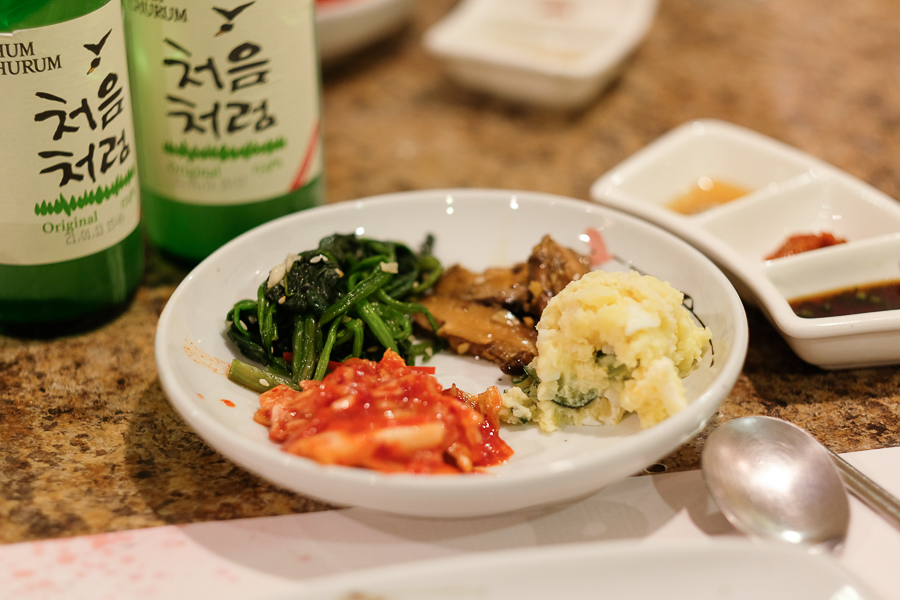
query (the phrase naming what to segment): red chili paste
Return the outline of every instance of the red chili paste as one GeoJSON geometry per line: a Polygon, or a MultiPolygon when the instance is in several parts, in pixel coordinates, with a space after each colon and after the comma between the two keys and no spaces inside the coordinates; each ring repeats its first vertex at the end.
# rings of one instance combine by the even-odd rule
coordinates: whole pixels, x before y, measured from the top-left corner
{"type": "Polygon", "coordinates": [[[765,257],[766,260],[771,260],[834,245],[846,243],[845,239],[836,237],[830,233],[825,232],[817,234],[798,234],[790,236],[778,250],[765,257]]]}
{"type": "Polygon", "coordinates": [[[434,377],[414,367],[407,366],[399,355],[388,349],[380,362],[352,358],[340,364],[321,381],[303,381],[303,392],[282,385],[262,394],[255,420],[270,429],[269,436],[287,452],[310,458],[324,464],[336,464],[368,468],[388,472],[433,473],[459,473],[504,462],[514,452],[498,435],[501,398],[496,386],[475,397],[454,387],[445,390],[434,377]]]}

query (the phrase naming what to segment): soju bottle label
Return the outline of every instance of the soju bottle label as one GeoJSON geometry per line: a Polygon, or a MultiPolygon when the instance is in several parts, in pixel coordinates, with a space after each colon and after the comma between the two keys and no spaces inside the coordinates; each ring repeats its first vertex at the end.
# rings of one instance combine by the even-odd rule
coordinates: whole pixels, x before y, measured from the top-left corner
{"type": "Polygon", "coordinates": [[[320,85],[313,0],[218,0],[211,2],[176,0],[125,0],[125,8],[131,64],[142,184],[153,192],[186,203],[216,205],[247,203],[283,195],[302,187],[322,171],[320,132],[320,85]]]}
{"type": "Polygon", "coordinates": [[[0,265],[36,265],[60,262],[95,254],[121,241],[137,227],[140,220],[134,138],[120,3],[114,0],[88,15],[60,24],[0,34],[0,224],[0,265]]]}

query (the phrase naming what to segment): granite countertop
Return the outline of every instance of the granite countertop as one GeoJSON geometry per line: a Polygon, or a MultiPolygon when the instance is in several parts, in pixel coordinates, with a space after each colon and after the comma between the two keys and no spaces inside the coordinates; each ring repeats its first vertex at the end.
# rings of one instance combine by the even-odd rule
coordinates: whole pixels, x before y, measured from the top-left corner
{"type": "MultiPolygon", "coordinates": [[[[893,0],[862,0],[850,3],[809,0],[664,0],[649,34],[613,85],[586,110],[565,114],[519,106],[463,90],[449,81],[420,45],[422,32],[451,8],[453,0],[420,1],[411,24],[396,36],[326,70],[324,78],[325,146],[329,201],[338,202],[385,192],[442,187],[494,187],[549,192],[587,199],[590,184],[604,172],[673,127],[693,118],[720,118],[751,128],[826,160],[897,198],[900,188],[900,18],[893,0]]],[[[7,543],[172,524],[330,509],[327,505],[275,487],[244,471],[204,444],[173,411],[160,388],[154,363],[153,340],[158,316],[186,271],[149,251],[146,278],[128,311],[104,327],[80,336],[47,341],[0,338],[0,542],[7,543]]],[[[764,414],[785,418],[806,428],[837,453],[900,445],[900,366],[827,372],[800,361],[758,311],[749,308],[750,346],[743,374],[706,431],[662,461],[659,470],[696,469],[705,434],[719,422],[743,415],[764,414]]]]}

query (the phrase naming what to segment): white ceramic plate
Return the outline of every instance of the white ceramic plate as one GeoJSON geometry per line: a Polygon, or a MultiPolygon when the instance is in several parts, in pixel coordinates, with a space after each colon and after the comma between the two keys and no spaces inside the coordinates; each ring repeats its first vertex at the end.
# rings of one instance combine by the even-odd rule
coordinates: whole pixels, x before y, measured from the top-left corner
{"type": "Polygon", "coordinates": [[[628,57],[646,35],[656,11],[657,0],[464,0],[446,17],[426,32],[424,40],[427,49],[443,61],[449,74],[464,85],[508,99],[563,109],[580,108],[594,98],[614,76],[624,59],[628,57]]]}
{"type": "MultiPolygon", "coordinates": [[[[579,497],[640,470],[678,447],[698,432],[732,388],[740,372],[747,349],[747,319],[736,291],[710,260],[678,238],[650,224],[593,203],[534,193],[493,190],[435,190],[397,194],[328,206],[290,215],[262,226],[232,241],[196,267],[175,291],[160,318],[155,347],[161,385],[175,408],[203,439],[233,461],[286,488],[327,501],[413,515],[450,517],[497,513],[579,497]],[[291,253],[315,247],[323,236],[356,231],[365,236],[401,241],[416,247],[428,233],[436,234],[436,256],[447,266],[458,262],[474,270],[524,261],[545,233],[563,245],[588,253],[583,236],[589,226],[601,232],[611,253],[692,296],[695,314],[712,329],[714,349],[684,382],[689,408],[654,427],[641,431],[635,415],[612,427],[573,427],[549,435],[532,426],[504,427],[501,435],[516,453],[506,464],[491,468],[487,474],[438,476],[390,475],[362,469],[323,465],[283,452],[267,438],[267,430],[251,419],[258,406],[258,396],[226,380],[224,366],[239,354],[225,336],[225,314],[238,299],[251,298],[271,267],[291,253]]],[[[509,381],[494,364],[442,353],[431,360],[443,385],[457,384],[463,391],[480,392],[492,385],[507,386],[509,381]]],[[[625,268],[615,261],[602,265],[608,270],[625,268]]]]}
{"type": "Polygon", "coordinates": [[[501,599],[534,600],[560,599],[573,600],[605,598],[620,600],[645,600],[655,598],[674,600],[874,600],[876,596],[840,566],[831,556],[813,555],[796,547],[760,545],[744,541],[646,544],[631,542],[578,544],[470,555],[458,558],[424,562],[330,577],[270,599],[335,600],[389,598],[393,600],[481,600],[501,599]]]}
{"type": "Polygon", "coordinates": [[[900,310],[846,316],[810,319],[796,316],[788,300],[861,284],[900,280],[900,203],[867,184],[822,161],[758,133],[722,121],[702,120],[687,123],[667,134],[599,178],[590,189],[593,200],[633,214],[664,227],[700,249],[724,269],[746,301],[758,305],[798,355],[807,362],[829,369],[871,366],[900,363],[900,310]],[[747,196],[698,214],[685,217],[665,206],[703,176],[730,183],[751,191],[747,196]],[[846,239],[848,243],[778,259],[764,260],[792,234],[828,232],[846,239]]]}
{"type": "Polygon", "coordinates": [[[408,19],[416,0],[333,0],[317,4],[317,32],[320,57],[323,62],[329,62],[361,49],[399,30],[408,19]]]}

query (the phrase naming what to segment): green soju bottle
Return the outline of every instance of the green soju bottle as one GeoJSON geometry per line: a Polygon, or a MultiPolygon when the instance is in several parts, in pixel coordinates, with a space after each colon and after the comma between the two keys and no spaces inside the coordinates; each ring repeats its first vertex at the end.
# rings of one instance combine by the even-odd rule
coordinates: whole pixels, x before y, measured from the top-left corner
{"type": "Polygon", "coordinates": [[[324,187],[320,136],[321,84],[316,44],[314,0],[124,0],[125,19],[137,140],[144,224],[150,240],[167,254],[192,262],[197,262],[237,235],[273,218],[323,203],[324,187]]]}
{"type": "Polygon", "coordinates": [[[40,337],[69,333],[96,325],[124,309],[139,284],[144,268],[133,128],[121,7],[118,0],[0,0],[0,227],[0,333],[40,337]]]}

